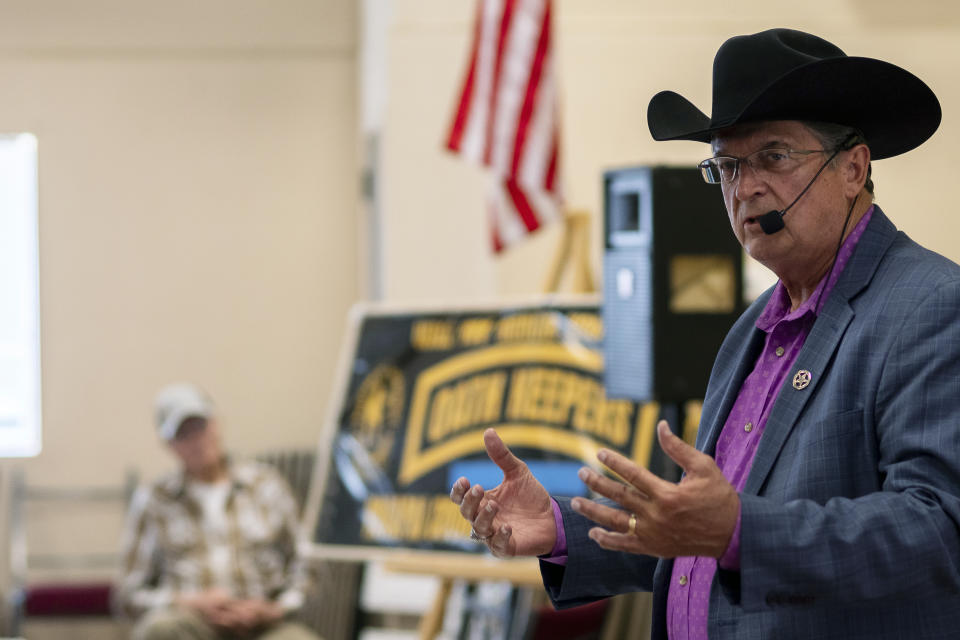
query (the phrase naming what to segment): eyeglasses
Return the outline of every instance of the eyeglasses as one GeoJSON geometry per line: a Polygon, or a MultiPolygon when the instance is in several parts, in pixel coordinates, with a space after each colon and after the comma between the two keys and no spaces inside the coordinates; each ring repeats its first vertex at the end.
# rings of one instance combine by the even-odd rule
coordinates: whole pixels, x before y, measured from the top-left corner
{"type": "Polygon", "coordinates": [[[752,153],[742,158],[730,156],[717,156],[704,160],[697,165],[705,182],[712,184],[729,183],[736,179],[741,162],[746,162],[756,173],[765,175],[788,174],[797,168],[805,156],[818,153],[828,153],[832,151],[826,149],[812,150],[796,150],[784,148],[765,148],[752,153]]]}

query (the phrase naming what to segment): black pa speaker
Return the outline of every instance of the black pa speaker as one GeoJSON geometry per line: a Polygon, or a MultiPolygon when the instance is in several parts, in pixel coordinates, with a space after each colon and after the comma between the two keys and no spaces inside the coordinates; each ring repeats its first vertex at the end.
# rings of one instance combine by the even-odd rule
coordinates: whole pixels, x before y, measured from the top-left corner
{"type": "Polygon", "coordinates": [[[605,239],[603,309],[606,395],[641,401],[680,402],[703,397],[712,364],[724,336],[743,309],[742,250],[730,227],[719,187],[705,183],[696,168],[638,167],[604,172],[604,233],[605,239]]]}

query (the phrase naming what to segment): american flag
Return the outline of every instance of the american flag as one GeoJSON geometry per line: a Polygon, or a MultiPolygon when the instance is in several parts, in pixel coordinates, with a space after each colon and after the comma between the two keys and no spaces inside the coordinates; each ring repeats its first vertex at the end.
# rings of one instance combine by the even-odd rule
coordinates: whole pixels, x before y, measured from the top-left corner
{"type": "Polygon", "coordinates": [[[557,90],[551,45],[551,0],[479,0],[468,69],[445,146],[469,160],[490,168],[492,181],[488,203],[493,248],[496,253],[516,243],[543,225],[561,217],[561,196],[558,182],[558,123],[557,90]]]}

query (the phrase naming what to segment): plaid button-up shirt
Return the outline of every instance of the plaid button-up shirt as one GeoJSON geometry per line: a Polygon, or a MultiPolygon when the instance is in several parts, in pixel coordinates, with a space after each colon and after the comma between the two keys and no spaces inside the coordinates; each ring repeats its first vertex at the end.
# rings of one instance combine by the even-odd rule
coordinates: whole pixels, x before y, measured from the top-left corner
{"type": "Polygon", "coordinates": [[[297,551],[298,507],[286,483],[273,468],[254,462],[229,463],[226,495],[222,517],[205,517],[204,507],[191,490],[191,482],[181,473],[171,474],[138,491],[132,502],[122,545],[122,567],[116,590],[118,605],[129,615],[139,615],[147,610],[171,605],[176,596],[193,594],[212,588],[222,588],[238,598],[261,598],[273,600],[290,612],[300,608],[309,579],[305,564],[297,551]]]}

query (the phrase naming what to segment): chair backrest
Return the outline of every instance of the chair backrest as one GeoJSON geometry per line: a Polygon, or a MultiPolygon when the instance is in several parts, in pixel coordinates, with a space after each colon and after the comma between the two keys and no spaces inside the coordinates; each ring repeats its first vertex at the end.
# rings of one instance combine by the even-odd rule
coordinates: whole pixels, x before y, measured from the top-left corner
{"type": "Polygon", "coordinates": [[[272,466],[281,474],[288,483],[302,513],[311,485],[315,459],[315,454],[314,450],[298,449],[292,450],[279,450],[263,452],[254,458],[259,461],[272,466]]]}

